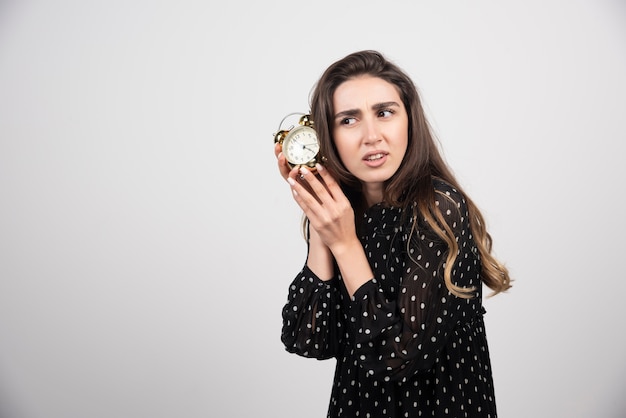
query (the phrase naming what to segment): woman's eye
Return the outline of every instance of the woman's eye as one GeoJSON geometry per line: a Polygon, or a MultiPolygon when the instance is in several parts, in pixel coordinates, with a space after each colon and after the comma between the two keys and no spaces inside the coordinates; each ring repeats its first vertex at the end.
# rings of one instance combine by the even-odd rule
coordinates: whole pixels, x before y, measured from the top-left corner
{"type": "Polygon", "coordinates": [[[354,118],[345,118],[340,121],[340,124],[345,125],[353,124],[355,122],[354,118]]]}
{"type": "Polygon", "coordinates": [[[390,109],[380,110],[379,115],[381,117],[388,117],[394,114],[394,111],[390,109]]]}

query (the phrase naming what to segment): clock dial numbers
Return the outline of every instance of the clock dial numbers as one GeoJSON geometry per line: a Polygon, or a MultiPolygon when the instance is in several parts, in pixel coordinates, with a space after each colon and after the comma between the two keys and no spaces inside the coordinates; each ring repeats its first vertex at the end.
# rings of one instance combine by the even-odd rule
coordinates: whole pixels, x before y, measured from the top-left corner
{"type": "Polygon", "coordinates": [[[319,145],[316,133],[311,127],[305,126],[299,126],[288,133],[283,142],[283,152],[289,162],[294,165],[304,165],[314,160],[319,151],[319,145]]]}

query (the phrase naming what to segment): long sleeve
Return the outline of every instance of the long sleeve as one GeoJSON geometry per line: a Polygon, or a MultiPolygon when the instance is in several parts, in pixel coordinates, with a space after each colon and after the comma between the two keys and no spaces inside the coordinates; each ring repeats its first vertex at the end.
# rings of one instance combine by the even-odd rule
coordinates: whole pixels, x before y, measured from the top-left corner
{"type": "Polygon", "coordinates": [[[331,358],[336,355],[346,332],[341,313],[341,294],[338,281],[335,277],[329,281],[322,281],[305,265],[301,272],[297,275],[290,285],[287,303],[282,307],[283,325],[281,337],[287,351],[306,357],[321,359],[331,358]]]}
{"type": "Polygon", "coordinates": [[[350,321],[353,325],[357,355],[366,374],[377,379],[405,381],[414,374],[431,368],[453,332],[483,313],[481,298],[480,259],[470,231],[467,208],[463,197],[449,186],[441,184],[436,187],[441,193],[437,195],[439,209],[451,228],[459,248],[452,272],[452,282],[461,287],[475,287],[473,297],[468,299],[457,297],[449,292],[444,282],[443,271],[448,251],[444,241],[428,228],[425,221],[418,222],[418,228],[411,235],[410,222],[396,226],[392,232],[386,223],[371,228],[368,235],[364,240],[364,246],[375,273],[374,280],[364,285],[355,293],[350,308],[350,321]]]}
{"type": "Polygon", "coordinates": [[[434,180],[437,204],[459,247],[451,271],[451,280],[456,286],[474,289],[470,298],[457,297],[449,291],[444,281],[444,271],[449,249],[445,242],[435,234],[424,218],[413,222],[415,215],[397,207],[390,207],[380,204],[370,207],[357,222],[357,231],[374,276],[350,297],[338,268],[330,281],[322,281],[305,265],[289,286],[288,299],[283,309],[282,340],[288,352],[319,359],[335,357],[337,361],[328,413],[328,417],[355,417],[366,411],[371,417],[428,416],[463,416],[475,418],[497,417],[492,374],[483,316],[480,254],[471,234],[467,206],[462,194],[443,182],[434,180]]]}

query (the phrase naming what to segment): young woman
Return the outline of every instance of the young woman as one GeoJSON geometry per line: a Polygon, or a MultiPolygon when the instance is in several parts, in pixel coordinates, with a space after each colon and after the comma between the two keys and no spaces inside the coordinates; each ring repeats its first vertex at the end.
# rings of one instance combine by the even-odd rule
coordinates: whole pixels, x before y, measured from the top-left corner
{"type": "Polygon", "coordinates": [[[332,64],[322,75],[311,96],[311,114],[319,139],[323,165],[316,165],[316,174],[304,167],[289,168],[278,144],[275,149],[280,172],[289,184],[294,198],[305,214],[308,252],[305,265],[291,283],[283,313],[282,340],[289,352],[318,359],[337,358],[337,364],[328,417],[497,417],[491,366],[483,319],[482,283],[498,294],[511,286],[507,269],[491,255],[491,239],[480,211],[459,185],[439,153],[423,111],[415,85],[402,70],[375,51],[358,51],[332,64]]]}

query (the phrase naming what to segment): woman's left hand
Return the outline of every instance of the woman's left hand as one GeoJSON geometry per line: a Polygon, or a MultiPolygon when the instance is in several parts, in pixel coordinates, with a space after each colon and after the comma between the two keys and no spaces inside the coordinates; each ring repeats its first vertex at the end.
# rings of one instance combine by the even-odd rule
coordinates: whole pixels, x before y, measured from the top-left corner
{"type": "Polygon", "coordinates": [[[305,167],[295,168],[289,172],[287,180],[291,186],[294,198],[310,221],[310,226],[316,230],[324,244],[335,254],[344,247],[358,241],[356,234],[354,222],[354,211],[349,201],[332,175],[321,165],[317,163],[316,167],[319,178],[305,167]]]}

